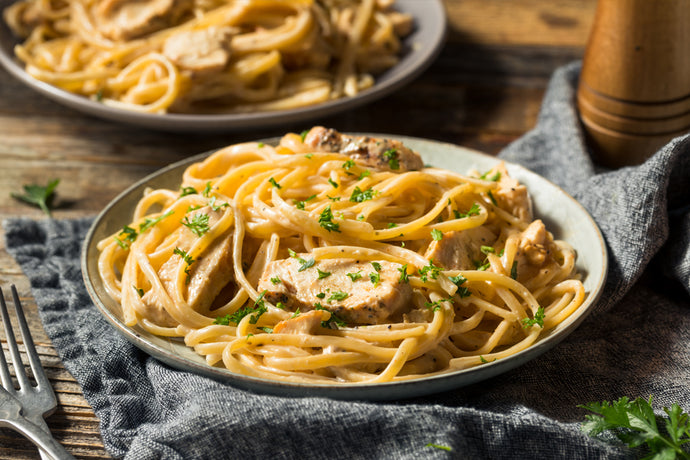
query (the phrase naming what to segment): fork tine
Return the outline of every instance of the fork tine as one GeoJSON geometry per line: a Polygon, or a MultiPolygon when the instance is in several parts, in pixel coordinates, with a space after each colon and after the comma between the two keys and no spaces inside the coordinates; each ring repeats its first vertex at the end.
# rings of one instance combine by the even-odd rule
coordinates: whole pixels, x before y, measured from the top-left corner
{"type": "MultiPolygon", "coordinates": [[[[12,381],[7,360],[6,361],[5,353],[0,346],[0,381],[3,387],[14,394],[14,384],[12,381]]],[[[0,312],[2,315],[2,320],[7,336],[7,325],[9,321],[8,319],[7,310],[3,293],[0,287],[0,312]]]]}
{"type": "MultiPolygon", "coordinates": [[[[2,295],[2,302],[0,302],[0,308],[10,354],[15,371],[15,375],[19,383],[20,388],[28,388],[30,385],[24,366],[19,353],[16,340],[9,317],[7,307],[4,299],[4,295],[2,295]]],[[[10,378],[8,383],[3,382],[3,386],[13,391],[14,388],[10,378]]]]}
{"type": "Polygon", "coordinates": [[[20,301],[15,285],[11,285],[11,289],[18,323],[19,323],[20,330],[28,360],[35,380],[39,389],[40,388],[45,385],[50,386],[49,381],[41,364],[40,359],[31,334],[24,314],[23,307],[20,301]]]}

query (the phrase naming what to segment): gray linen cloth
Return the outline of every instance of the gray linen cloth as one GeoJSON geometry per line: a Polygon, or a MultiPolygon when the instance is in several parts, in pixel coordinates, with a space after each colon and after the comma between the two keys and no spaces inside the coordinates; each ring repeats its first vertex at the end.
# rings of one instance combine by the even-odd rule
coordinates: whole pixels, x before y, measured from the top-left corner
{"type": "Polygon", "coordinates": [[[6,245],[30,279],[44,325],[67,369],[75,376],[99,418],[105,446],[112,455],[129,459],[286,458],[480,458],[503,459],[524,458],[557,459],[630,458],[637,454],[621,445],[589,437],[579,429],[586,412],[577,405],[594,401],[653,396],[656,411],[677,401],[687,412],[690,405],[690,136],[673,140],[643,165],[610,171],[597,168],[590,160],[573,104],[580,63],[574,63],[554,73],[535,129],[508,147],[501,157],[528,167],[563,187],[588,209],[602,229],[610,254],[610,270],[605,292],[594,313],[560,345],[526,365],[482,383],[423,398],[390,402],[345,402],[319,398],[288,398],[255,394],[203,377],[173,369],[129,345],[97,312],[83,286],[79,264],[80,246],[91,220],[6,220],[6,245]],[[426,445],[430,443],[451,447],[450,452],[426,445]]]}

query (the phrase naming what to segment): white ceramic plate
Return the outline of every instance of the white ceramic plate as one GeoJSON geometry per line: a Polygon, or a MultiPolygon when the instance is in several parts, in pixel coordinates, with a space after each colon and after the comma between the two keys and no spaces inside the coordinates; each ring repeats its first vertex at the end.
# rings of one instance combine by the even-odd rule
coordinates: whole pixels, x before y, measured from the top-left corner
{"type": "MultiPolygon", "coordinates": [[[[396,4],[399,11],[412,14],[415,19],[416,30],[404,40],[405,53],[397,65],[378,77],[373,87],[353,97],[339,99],[308,107],[282,111],[238,114],[145,114],[109,107],[84,97],[73,94],[37,80],[26,73],[22,63],[14,57],[13,47],[17,42],[4,22],[0,19],[0,62],[8,72],[28,86],[49,98],[74,109],[102,118],[138,126],[164,130],[185,131],[212,131],[267,127],[288,123],[293,124],[316,119],[342,112],[365,104],[389,94],[410,82],[422,73],[436,58],[443,44],[447,25],[445,11],[441,0],[397,0],[396,4]]],[[[0,0],[0,10],[10,4],[12,0],[0,0]]]]}
{"type": "MultiPolygon", "coordinates": [[[[532,196],[536,216],[542,218],[555,237],[569,242],[578,252],[577,269],[583,276],[587,296],[583,305],[564,322],[529,348],[510,357],[472,368],[441,375],[401,382],[373,384],[348,384],[338,385],[285,383],[235,374],[224,368],[208,366],[204,359],[180,341],[157,337],[137,327],[131,328],[124,325],[120,306],[107,295],[97,271],[97,242],[114,233],[131,220],[133,210],[145,187],[179,189],[183,170],[191,163],[200,161],[208,152],[171,165],[137,182],[111,202],[97,217],[85,240],[82,253],[82,269],[87,289],[95,304],[106,319],[126,338],[139,348],[173,367],[201,374],[230,383],[237,387],[274,394],[294,396],[321,396],[342,399],[357,399],[378,400],[407,398],[444,391],[481,381],[505,372],[530,361],[559,343],[583,321],[598,299],[605,281],[607,270],[607,254],[604,242],[598,227],[583,207],[561,189],[545,179],[517,165],[507,164],[509,174],[527,186],[532,196]]],[[[458,146],[423,139],[394,136],[420,153],[425,162],[462,173],[472,169],[486,171],[498,162],[496,158],[458,146]]],[[[275,143],[278,139],[267,139],[265,143],[275,143]]],[[[370,134],[377,137],[391,137],[378,134],[370,134]]]]}

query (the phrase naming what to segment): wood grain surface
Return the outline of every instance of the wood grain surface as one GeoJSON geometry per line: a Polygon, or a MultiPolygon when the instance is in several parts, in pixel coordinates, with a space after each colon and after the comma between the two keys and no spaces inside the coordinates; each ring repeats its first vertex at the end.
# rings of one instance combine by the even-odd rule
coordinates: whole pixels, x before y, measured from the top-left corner
{"type": "MultiPolygon", "coordinates": [[[[345,131],[363,131],[418,136],[457,144],[494,154],[534,126],[549,77],[557,67],[582,57],[596,6],[595,0],[446,0],[450,27],[446,45],[436,62],[420,78],[397,93],[366,107],[313,122],[345,131]]],[[[44,184],[51,178],[61,179],[53,217],[58,219],[94,215],[128,185],[165,165],[192,155],[240,141],[279,135],[289,131],[300,131],[308,126],[283,126],[278,129],[208,134],[179,134],[140,129],[94,118],[61,106],[36,93],[0,69],[0,219],[21,216],[36,219],[45,219],[41,211],[10,198],[10,193],[20,191],[23,184],[35,183],[44,184]]],[[[10,284],[17,284],[44,365],[58,395],[59,408],[46,420],[54,436],[78,459],[109,458],[99,432],[99,422],[74,379],[61,363],[41,325],[27,279],[7,252],[3,237],[0,241],[0,287],[7,290],[10,284]]],[[[38,459],[38,453],[31,443],[9,429],[0,429],[0,459],[38,459]]],[[[5,350],[4,333],[0,333],[5,350]]]]}

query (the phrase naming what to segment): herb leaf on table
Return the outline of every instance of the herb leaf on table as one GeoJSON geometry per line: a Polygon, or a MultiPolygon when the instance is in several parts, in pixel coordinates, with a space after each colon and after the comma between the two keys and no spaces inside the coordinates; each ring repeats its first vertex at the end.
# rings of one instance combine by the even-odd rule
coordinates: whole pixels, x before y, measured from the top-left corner
{"type": "Polygon", "coordinates": [[[52,179],[46,186],[42,186],[34,184],[23,185],[24,193],[25,194],[11,193],[12,197],[38,207],[42,209],[45,214],[50,217],[51,216],[50,209],[55,194],[54,193],[55,189],[61,180],[57,179],[52,179]]]}
{"type": "Polygon", "coordinates": [[[606,401],[577,406],[592,411],[595,415],[589,414],[585,416],[586,421],[582,423],[582,430],[595,437],[605,431],[610,431],[629,447],[636,448],[645,445],[650,452],[643,458],[648,459],[663,460],[680,458],[685,459],[690,459],[690,453],[682,447],[690,442],[690,425],[689,414],[684,412],[678,404],[674,403],[671,408],[663,407],[666,417],[657,417],[651,405],[652,401],[651,397],[647,400],[640,398],[631,401],[627,396],[611,403],[606,401]]]}

